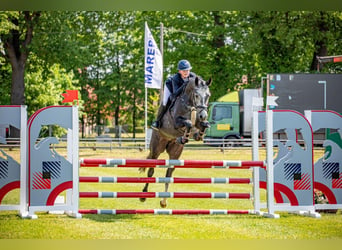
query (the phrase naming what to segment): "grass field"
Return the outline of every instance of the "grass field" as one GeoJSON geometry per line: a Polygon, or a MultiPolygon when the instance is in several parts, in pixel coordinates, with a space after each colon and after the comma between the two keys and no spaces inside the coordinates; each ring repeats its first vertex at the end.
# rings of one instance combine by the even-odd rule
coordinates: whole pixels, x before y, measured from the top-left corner
{"type": "MultiPolygon", "coordinates": [[[[61,215],[38,213],[38,220],[20,219],[16,212],[0,211],[0,239],[306,239],[342,239],[342,214],[340,209],[336,214],[323,214],[320,219],[309,218],[283,212],[279,213],[281,219],[269,219],[253,215],[135,215],[83,215],[83,219],[76,219],[61,215]]],[[[201,199],[168,199],[168,209],[252,209],[252,200],[201,199]]],[[[80,208],[85,209],[99,208],[106,209],[146,209],[159,208],[159,199],[147,199],[146,203],[142,203],[136,198],[128,199],[80,199],[80,208]]],[[[184,151],[182,159],[227,160],[252,160],[250,149],[235,149],[222,152],[218,149],[184,151]]],[[[171,184],[169,192],[251,192],[251,185],[209,184],[205,185],[193,184],[171,184]]],[[[176,169],[173,177],[251,177],[251,170],[204,169],[176,169]]],[[[146,177],[135,168],[83,168],[79,170],[81,176],[127,176],[146,177]]],[[[110,152],[106,150],[82,150],[79,157],[140,158],[146,158],[147,152],[135,150],[114,150],[110,152]]],[[[143,184],[94,184],[80,183],[80,191],[141,191],[143,184]]],[[[18,202],[18,192],[14,191],[5,197],[4,203],[18,202]]],[[[149,191],[156,192],[164,191],[164,186],[160,184],[151,184],[149,191]]],[[[160,177],[165,175],[165,170],[157,168],[154,176],[160,177]]],[[[315,150],[315,160],[322,155],[322,150],[315,150]]],[[[14,158],[19,158],[18,154],[15,150],[10,152],[14,158]]],[[[263,151],[260,155],[260,159],[265,159],[263,151]]],[[[160,158],[168,158],[165,153],[160,158]]],[[[265,192],[262,192],[262,198],[265,199],[265,192]]]]}

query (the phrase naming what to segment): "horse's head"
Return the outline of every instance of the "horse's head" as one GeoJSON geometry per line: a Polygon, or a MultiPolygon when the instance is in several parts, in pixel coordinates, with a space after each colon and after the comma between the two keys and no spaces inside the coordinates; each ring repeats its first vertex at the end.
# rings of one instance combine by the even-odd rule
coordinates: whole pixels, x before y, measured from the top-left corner
{"type": "Polygon", "coordinates": [[[208,115],[207,110],[208,112],[208,106],[210,94],[209,86],[210,86],[212,81],[211,77],[208,81],[205,81],[199,77],[197,76],[195,77],[190,79],[185,91],[188,96],[189,100],[189,104],[196,109],[196,122],[195,126],[198,127],[209,126],[207,122],[206,122],[208,115]]]}

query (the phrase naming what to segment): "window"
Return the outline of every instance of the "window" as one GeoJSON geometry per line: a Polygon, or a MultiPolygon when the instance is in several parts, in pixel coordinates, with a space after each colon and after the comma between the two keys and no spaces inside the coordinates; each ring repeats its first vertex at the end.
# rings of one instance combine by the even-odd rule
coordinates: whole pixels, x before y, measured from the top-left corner
{"type": "Polygon", "coordinates": [[[225,119],[231,119],[232,117],[232,106],[222,105],[218,105],[214,107],[213,112],[213,120],[215,121],[219,121],[225,119]]]}

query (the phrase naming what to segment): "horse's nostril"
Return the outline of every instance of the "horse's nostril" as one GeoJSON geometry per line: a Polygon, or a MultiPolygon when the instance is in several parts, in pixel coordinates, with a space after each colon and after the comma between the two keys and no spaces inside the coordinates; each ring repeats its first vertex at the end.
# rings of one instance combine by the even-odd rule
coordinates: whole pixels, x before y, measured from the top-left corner
{"type": "Polygon", "coordinates": [[[201,112],[200,117],[201,120],[204,120],[208,117],[207,116],[206,112],[201,112]]]}
{"type": "Polygon", "coordinates": [[[206,119],[206,114],[204,112],[200,112],[198,117],[199,117],[200,120],[202,120],[206,119]]]}

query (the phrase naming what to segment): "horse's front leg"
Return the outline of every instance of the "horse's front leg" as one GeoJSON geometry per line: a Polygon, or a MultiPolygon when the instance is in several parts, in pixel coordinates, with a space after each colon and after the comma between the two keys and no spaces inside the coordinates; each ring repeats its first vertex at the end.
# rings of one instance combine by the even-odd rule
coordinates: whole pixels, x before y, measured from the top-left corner
{"type": "Polygon", "coordinates": [[[199,127],[198,125],[199,129],[198,132],[196,132],[193,134],[194,140],[198,141],[203,140],[203,137],[205,133],[205,130],[210,127],[210,125],[208,121],[201,121],[203,122],[199,122],[199,127]]]}
{"type": "Polygon", "coordinates": [[[175,128],[177,129],[185,127],[186,129],[183,136],[176,139],[176,142],[179,144],[184,144],[188,142],[189,140],[191,130],[192,126],[192,124],[191,120],[185,118],[181,116],[180,116],[175,119],[175,128]]]}

